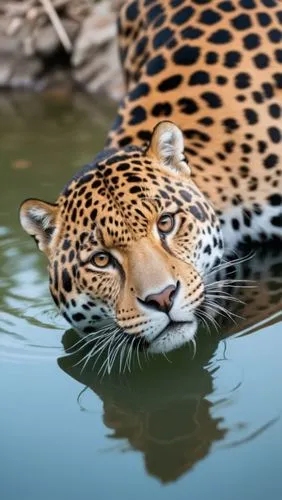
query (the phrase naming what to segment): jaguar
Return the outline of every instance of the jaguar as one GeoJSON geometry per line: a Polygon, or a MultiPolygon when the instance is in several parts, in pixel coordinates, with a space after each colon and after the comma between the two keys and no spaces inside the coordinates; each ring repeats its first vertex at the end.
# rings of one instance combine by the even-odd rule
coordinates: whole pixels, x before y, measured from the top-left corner
{"type": "Polygon", "coordinates": [[[240,242],[248,243],[253,240],[262,244],[270,239],[281,243],[282,231],[281,190],[281,99],[282,73],[278,71],[282,61],[281,40],[282,11],[279,0],[136,0],[124,2],[118,20],[120,54],[127,90],[119,105],[116,118],[107,138],[104,149],[87,165],[81,168],[67,184],[53,204],[36,199],[28,199],[20,206],[20,220],[25,231],[35,238],[40,250],[46,254],[49,262],[50,290],[56,305],[70,324],[83,335],[92,335],[98,321],[107,320],[113,326],[98,330],[97,339],[106,335],[108,346],[117,339],[121,344],[138,340],[151,352],[166,352],[194,339],[198,322],[197,312],[205,300],[207,277],[220,263],[227,252],[234,251],[240,242]]]}

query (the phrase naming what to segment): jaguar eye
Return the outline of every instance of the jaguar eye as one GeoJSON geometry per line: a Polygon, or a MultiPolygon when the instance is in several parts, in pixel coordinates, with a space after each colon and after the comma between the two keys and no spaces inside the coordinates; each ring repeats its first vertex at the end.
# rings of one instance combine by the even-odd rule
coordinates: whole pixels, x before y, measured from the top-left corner
{"type": "Polygon", "coordinates": [[[158,229],[161,233],[166,234],[170,233],[173,229],[175,224],[175,220],[173,215],[166,213],[168,214],[163,214],[159,219],[157,223],[157,225],[158,229]]]}
{"type": "Polygon", "coordinates": [[[102,268],[104,268],[108,266],[110,262],[111,258],[109,254],[105,252],[99,252],[95,254],[94,254],[91,259],[91,263],[97,267],[102,268]]]}

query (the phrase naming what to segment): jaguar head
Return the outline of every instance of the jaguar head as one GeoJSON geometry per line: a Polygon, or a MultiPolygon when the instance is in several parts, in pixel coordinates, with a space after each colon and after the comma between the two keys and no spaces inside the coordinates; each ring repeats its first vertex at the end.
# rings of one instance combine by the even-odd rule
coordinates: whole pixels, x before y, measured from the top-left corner
{"type": "Polygon", "coordinates": [[[208,272],[222,257],[223,247],[220,224],[213,208],[192,180],[189,165],[185,157],[183,135],[179,128],[171,122],[160,122],[153,131],[150,145],[146,148],[132,147],[105,150],[96,157],[94,162],[81,169],[68,183],[54,205],[35,199],[26,200],[20,208],[20,218],[23,228],[37,240],[39,249],[46,254],[49,262],[50,290],[56,304],[64,316],[74,328],[86,335],[93,331],[98,320],[108,318],[127,339],[140,338],[151,352],[164,352],[176,348],[194,337],[197,327],[197,309],[204,299],[205,291],[204,277],[208,272]]]}

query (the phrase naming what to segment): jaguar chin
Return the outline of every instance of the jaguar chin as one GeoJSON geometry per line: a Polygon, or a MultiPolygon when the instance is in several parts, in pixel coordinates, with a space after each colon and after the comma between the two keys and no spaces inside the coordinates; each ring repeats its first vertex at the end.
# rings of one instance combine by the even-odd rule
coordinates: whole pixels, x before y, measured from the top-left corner
{"type": "Polygon", "coordinates": [[[193,346],[195,341],[194,339],[197,329],[198,323],[196,317],[190,319],[192,320],[184,323],[182,322],[174,323],[176,322],[171,322],[162,332],[152,339],[148,347],[148,352],[153,353],[166,353],[182,346],[192,341],[193,346]]]}

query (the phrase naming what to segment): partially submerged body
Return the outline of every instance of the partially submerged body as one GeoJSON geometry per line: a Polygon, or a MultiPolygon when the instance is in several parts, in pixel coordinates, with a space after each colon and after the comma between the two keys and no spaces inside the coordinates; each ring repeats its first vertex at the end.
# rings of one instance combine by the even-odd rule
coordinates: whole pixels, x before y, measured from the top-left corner
{"type": "Polygon", "coordinates": [[[164,2],[142,0],[126,3],[120,15],[120,44],[128,91],[119,108],[118,115],[103,152],[89,165],[83,168],[67,185],[54,205],[29,199],[21,207],[21,221],[27,232],[35,237],[41,250],[47,254],[50,266],[50,289],[56,303],[68,321],[85,334],[91,333],[98,319],[110,318],[116,326],[111,337],[123,343],[139,338],[153,352],[163,352],[179,346],[194,337],[197,327],[197,309],[204,302],[206,277],[223,256],[224,248],[234,250],[238,242],[253,239],[263,242],[269,238],[281,238],[281,150],[279,124],[281,112],[281,75],[278,68],[281,57],[278,41],[279,3],[274,1],[261,1],[259,8],[252,1],[242,0],[236,9],[231,2],[206,3],[176,0],[164,2]]]}

